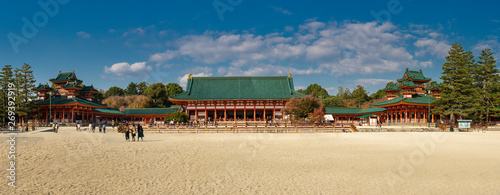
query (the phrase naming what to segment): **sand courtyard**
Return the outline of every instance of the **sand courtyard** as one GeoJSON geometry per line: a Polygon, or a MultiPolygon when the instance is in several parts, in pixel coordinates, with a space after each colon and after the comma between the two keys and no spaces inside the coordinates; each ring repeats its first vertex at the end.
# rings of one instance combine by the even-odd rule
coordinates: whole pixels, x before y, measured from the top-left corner
{"type": "Polygon", "coordinates": [[[49,132],[21,133],[16,136],[16,156],[15,187],[8,186],[8,170],[10,161],[7,157],[9,150],[8,135],[2,134],[0,166],[3,170],[0,188],[1,194],[496,194],[500,193],[500,131],[476,132],[387,132],[365,133],[299,133],[281,134],[271,133],[237,134],[229,133],[207,134],[146,134],[143,142],[125,142],[124,135],[112,131],[105,134],[100,133],[78,132],[73,128],[60,128],[59,134],[49,132]]]}

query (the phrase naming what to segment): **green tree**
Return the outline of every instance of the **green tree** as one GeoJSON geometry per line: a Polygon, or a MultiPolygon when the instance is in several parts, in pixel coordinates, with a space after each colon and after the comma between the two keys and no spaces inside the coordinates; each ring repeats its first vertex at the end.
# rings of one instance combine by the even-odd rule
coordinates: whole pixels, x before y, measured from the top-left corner
{"type": "Polygon", "coordinates": [[[144,81],[137,84],[137,86],[138,94],[141,95],[145,95],[144,93],[148,86],[148,83],[144,81]]]}
{"type": "Polygon", "coordinates": [[[131,82],[127,87],[125,91],[124,90],[125,95],[137,95],[138,93],[137,84],[133,82],[131,82]]]}
{"type": "Polygon", "coordinates": [[[464,50],[462,46],[458,43],[453,43],[445,62],[442,67],[443,71],[440,78],[443,81],[440,86],[442,90],[441,94],[441,98],[436,99],[433,103],[435,104],[433,112],[444,115],[449,115],[452,123],[454,124],[457,116],[461,118],[463,117],[467,117],[475,107],[476,102],[474,102],[474,98],[477,97],[477,91],[473,85],[473,77],[472,75],[476,66],[473,57],[472,52],[464,50]]]}
{"type": "Polygon", "coordinates": [[[343,98],[340,96],[331,96],[321,99],[321,101],[324,105],[326,107],[345,107],[343,100],[342,102],[343,98]]]}
{"type": "Polygon", "coordinates": [[[353,100],[355,100],[356,104],[358,107],[362,105],[364,103],[370,100],[369,96],[368,96],[367,92],[362,85],[357,85],[357,87],[353,90],[351,95],[353,100]]]}
{"type": "Polygon", "coordinates": [[[147,89],[145,91],[145,95],[152,100],[152,106],[155,107],[169,107],[171,104],[168,99],[165,86],[161,83],[157,82],[159,83],[154,83],[149,85],[147,89]]]}
{"type": "Polygon", "coordinates": [[[341,97],[343,99],[347,99],[351,98],[351,93],[349,89],[347,88],[345,89],[341,86],[339,86],[338,89],[337,96],[341,97]]]}
{"type": "Polygon", "coordinates": [[[1,92],[0,105],[0,117],[3,124],[5,124],[8,111],[7,109],[8,105],[8,88],[9,90],[8,84],[14,82],[13,73],[11,65],[5,65],[2,69],[0,73],[0,88],[1,92]]]}
{"type": "Polygon", "coordinates": [[[305,90],[303,89],[299,89],[297,90],[296,91],[296,92],[304,94],[306,94],[305,90]]]}
{"type": "Polygon", "coordinates": [[[324,98],[329,96],[328,92],[323,88],[322,89],[321,85],[316,84],[312,84],[308,86],[304,91],[305,94],[315,94],[317,97],[324,98]]]}
{"type": "Polygon", "coordinates": [[[297,121],[298,120],[302,120],[309,117],[309,118],[316,119],[319,113],[324,113],[325,109],[323,104],[318,100],[315,94],[312,94],[308,96],[305,96],[299,99],[297,98],[293,98],[288,102],[286,104],[284,110],[285,113],[291,115],[292,119],[297,121]]]}
{"type": "Polygon", "coordinates": [[[500,91],[495,91],[499,86],[500,77],[498,67],[497,69],[496,62],[493,52],[489,49],[483,49],[479,58],[477,69],[475,72],[475,85],[478,90],[479,98],[475,101],[478,101],[479,105],[476,109],[479,113],[476,115],[480,121],[485,120],[485,123],[487,123],[490,115],[497,116],[499,115],[500,111],[497,107],[500,103],[500,91]]]}
{"type": "Polygon", "coordinates": [[[380,88],[377,92],[370,95],[370,98],[374,100],[381,99],[385,97],[386,93],[387,92],[385,92],[381,89],[380,88]]]}
{"type": "Polygon", "coordinates": [[[172,120],[180,122],[187,122],[189,118],[188,117],[186,113],[185,112],[175,111],[175,112],[171,114],[167,114],[167,115],[164,120],[167,121],[172,121],[172,120]]]}
{"type": "Polygon", "coordinates": [[[166,91],[168,97],[184,92],[184,91],[180,85],[176,83],[169,83],[165,85],[166,91]]]}
{"type": "Polygon", "coordinates": [[[22,67],[18,71],[18,76],[21,78],[18,78],[18,85],[17,87],[19,91],[19,96],[15,99],[19,98],[19,110],[17,110],[17,114],[21,117],[21,121],[22,120],[26,119],[26,117],[34,108],[35,107],[31,105],[31,101],[36,99],[37,97],[35,90],[35,84],[36,80],[34,79],[33,72],[30,65],[24,63],[22,67]]]}
{"type": "Polygon", "coordinates": [[[100,89],[98,92],[94,94],[94,99],[93,97],[92,102],[101,104],[104,98],[104,95],[100,89]]]}
{"type": "Polygon", "coordinates": [[[120,96],[124,95],[124,90],[122,88],[115,86],[111,87],[104,93],[104,98],[107,98],[111,96],[120,96]]]}

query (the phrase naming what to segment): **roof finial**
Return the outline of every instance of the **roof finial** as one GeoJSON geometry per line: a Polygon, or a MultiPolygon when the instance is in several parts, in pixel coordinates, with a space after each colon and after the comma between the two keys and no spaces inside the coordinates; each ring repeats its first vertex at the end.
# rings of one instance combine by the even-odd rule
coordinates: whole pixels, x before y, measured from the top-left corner
{"type": "Polygon", "coordinates": [[[189,79],[191,79],[193,74],[189,74],[188,80],[189,79]]]}
{"type": "Polygon", "coordinates": [[[288,73],[288,78],[292,78],[292,74],[290,73],[288,73]]]}
{"type": "Polygon", "coordinates": [[[61,73],[61,70],[58,72],[61,73]]]}

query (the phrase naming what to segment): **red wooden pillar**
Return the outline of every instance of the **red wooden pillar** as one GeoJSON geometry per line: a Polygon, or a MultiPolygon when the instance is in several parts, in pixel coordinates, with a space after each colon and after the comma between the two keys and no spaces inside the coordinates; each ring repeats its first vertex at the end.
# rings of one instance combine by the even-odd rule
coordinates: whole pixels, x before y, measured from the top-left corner
{"type": "Polygon", "coordinates": [[[276,121],[275,117],[276,115],[275,116],[276,112],[275,114],[276,110],[276,102],[273,102],[273,121],[276,121]]]}
{"type": "Polygon", "coordinates": [[[244,101],[244,106],[243,104],[244,108],[244,120],[246,123],[246,117],[247,113],[246,115],[247,111],[246,113],[246,107],[247,103],[248,102],[244,101]]]}
{"type": "Polygon", "coordinates": [[[195,121],[198,121],[198,115],[197,102],[195,104],[195,121]]]}
{"type": "Polygon", "coordinates": [[[266,103],[264,100],[263,106],[264,104],[263,116],[265,121],[267,121],[266,114],[266,103]]]}
{"type": "Polygon", "coordinates": [[[254,100],[253,102],[254,110],[253,108],[254,112],[254,116],[253,114],[254,117],[253,120],[256,121],[256,103],[254,100]]]}
{"type": "Polygon", "coordinates": [[[214,121],[218,120],[217,119],[217,103],[219,102],[215,101],[214,104],[214,121]]]}
{"type": "Polygon", "coordinates": [[[234,108],[233,113],[234,113],[233,117],[233,121],[236,121],[236,108],[237,102],[235,101],[233,101],[233,106],[234,108]]]}
{"type": "Polygon", "coordinates": [[[224,121],[228,120],[227,119],[227,101],[224,101],[224,121]]]}
{"type": "Polygon", "coordinates": [[[207,121],[208,114],[207,111],[207,102],[204,102],[204,107],[205,115],[205,119],[203,120],[207,121]]]}

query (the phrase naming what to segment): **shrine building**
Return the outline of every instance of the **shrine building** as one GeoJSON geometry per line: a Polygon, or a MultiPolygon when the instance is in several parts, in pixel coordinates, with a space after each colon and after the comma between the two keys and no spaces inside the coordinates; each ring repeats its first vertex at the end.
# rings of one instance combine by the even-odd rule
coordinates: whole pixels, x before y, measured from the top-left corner
{"type": "Polygon", "coordinates": [[[256,121],[275,120],[279,121],[284,119],[282,110],[287,102],[293,97],[300,98],[306,95],[295,91],[292,77],[290,73],[289,76],[273,76],[251,77],[193,77],[189,76],[185,92],[169,97],[170,101],[176,104],[182,105],[186,107],[186,112],[191,121],[256,121]]]}
{"type": "Polygon", "coordinates": [[[63,72],[59,71],[57,77],[49,80],[55,86],[55,90],[47,84],[40,84],[36,89],[38,92],[38,100],[36,103],[36,112],[30,113],[31,117],[27,120],[31,122],[36,119],[38,123],[48,123],[51,121],[58,123],[73,123],[77,122],[88,123],[95,123],[104,122],[109,124],[113,121],[121,121],[126,120],[132,123],[148,123],[152,121],[158,123],[162,123],[165,116],[176,111],[182,111],[182,107],[160,108],[131,108],[121,111],[117,109],[108,108],[107,105],[92,102],[94,95],[99,92],[92,85],[88,86],[82,85],[83,81],[78,79],[74,71],[68,72],[63,72]]]}
{"type": "MultiPolygon", "coordinates": [[[[432,111],[433,107],[432,101],[437,98],[440,98],[440,91],[441,91],[437,82],[430,82],[431,79],[424,76],[421,70],[417,71],[410,70],[407,68],[402,78],[398,79],[396,83],[388,83],[383,90],[386,94],[387,101],[380,102],[372,104],[373,107],[364,110],[360,108],[326,108],[325,115],[331,115],[334,121],[342,123],[361,122],[365,122],[370,125],[375,125],[377,120],[384,123],[428,123],[427,118],[430,112],[430,118],[429,122],[433,123],[440,119],[441,116],[432,114],[429,109],[432,111]]],[[[444,118],[445,122],[448,119],[444,118]]]]}

